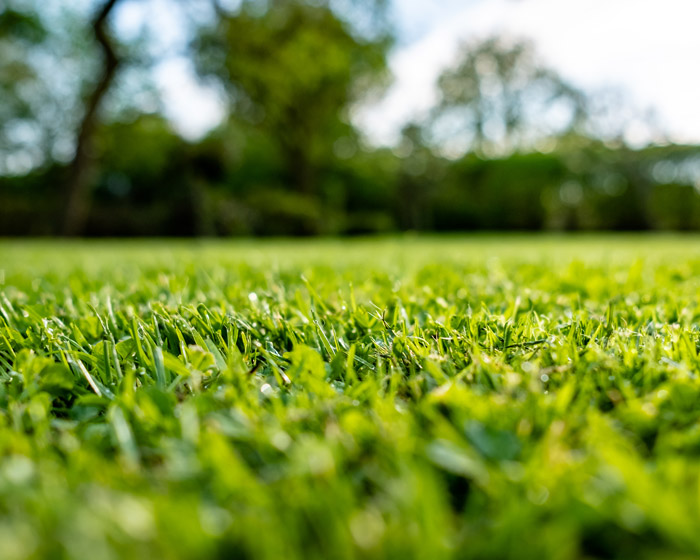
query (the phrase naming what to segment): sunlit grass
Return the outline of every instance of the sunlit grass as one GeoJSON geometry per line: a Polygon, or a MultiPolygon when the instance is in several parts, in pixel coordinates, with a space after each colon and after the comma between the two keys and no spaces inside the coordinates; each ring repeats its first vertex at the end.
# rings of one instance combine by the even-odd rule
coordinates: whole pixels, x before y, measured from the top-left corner
{"type": "Polygon", "coordinates": [[[534,558],[690,558],[700,555],[700,356],[700,239],[696,237],[611,236],[543,237],[493,236],[308,241],[176,242],[3,242],[0,249],[0,544],[1,558],[534,558]]]}

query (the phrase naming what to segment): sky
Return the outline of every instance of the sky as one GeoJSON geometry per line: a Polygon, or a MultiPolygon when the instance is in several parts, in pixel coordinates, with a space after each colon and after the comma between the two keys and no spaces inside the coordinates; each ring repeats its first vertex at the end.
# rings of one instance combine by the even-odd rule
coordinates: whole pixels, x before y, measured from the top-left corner
{"type": "MultiPolygon", "coordinates": [[[[498,33],[532,40],[542,60],[574,84],[590,92],[613,89],[622,93],[626,110],[633,114],[653,112],[659,127],[668,133],[668,139],[679,142],[700,142],[700,64],[697,59],[700,52],[700,0],[393,0],[393,13],[398,29],[398,42],[388,61],[395,81],[380,102],[357,111],[354,120],[374,144],[394,144],[403,124],[424,114],[436,99],[435,81],[440,72],[455,61],[460,45],[498,33]]],[[[220,94],[197,84],[185,59],[173,58],[158,69],[157,79],[163,89],[168,112],[182,134],[195,139],[217,124],[224,114],[220,94]]],[[[655,133],[641,122],[632,121],[626,136],[634,144],[656,139],[655,133]]]]}

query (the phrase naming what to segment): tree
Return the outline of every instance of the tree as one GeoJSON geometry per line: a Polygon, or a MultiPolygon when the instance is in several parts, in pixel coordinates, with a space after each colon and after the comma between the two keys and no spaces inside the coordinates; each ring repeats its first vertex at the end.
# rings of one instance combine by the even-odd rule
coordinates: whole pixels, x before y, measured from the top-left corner
{"type": "Polygon", "coordinates": [[[436,187],[444,173],[444,161],[438,157],[426,144],[424,140],[424,129],[416,123],[409,123],[402,129],[402,137],[395,154],[401,159],[397,175],[397,199],[396,209],[399,228],[406,230],[428,231],[433,227],[432,205],[436,187]]]}
{"type": "Polygon", "coordinates": [[[106,28],[107,21],[118,0],[106,0],[100,7],[92,23],[94,36],[102,52],[102,65],[99,77],[85,103],[85,109],[77,136],[74,156],[70,164],[66,186],[66,204],[62,227],[62,232],[66,235],[74,235],[80,233],[84,227],[89,207],[90,170],[91,162],[90,150],[98,121],[98,113],[103,99],[111,86],[120,63],[111,38],[106,28]]]}
{"type": "Polygon", "coordinates": [[[463,153],[469,149],[482,154],[492,155],[532,146],[538,139],[555,134],[560,134],[580,126],[587,116],[587,102],[584,94],[569,84],[552,70],[542,65],[537,59],[532,45],[526,42],[511,43],[501,38],[495,37],[476,44],[465,45],[457,64],[443,72],[439,79],[440,100],[435,112],[432,126],[434,139],[452,152],[463,153]]]}
{"type": "Polygon", "coordinates": [[[297,0],[271,0],[266,7],[256,0],[248,0],[234,13],[221,12],[215,25],[202,31],[193,45],[197,69],[203,77],[214,77],[222,83],[229,95],[233,118],[262,133],[271,139],[285,165],[287,183],[298,192],[307,195],[318,195],[318,167],[333,157],[333,143],[342,136],[355,134],[350,122],[351,107],[377,84],[385,69],[385,58],[389,42],[386,35],[363,37],[338,15],[328,3],[297,0]]]}
{"type": "Polygon", "coordinates": [[[12,175],[26,173],[41,159],[40,145],[45,143],[45,131],[39,126],[35,117],[35,109],[45,95],[39,71],[27,58],[26,52],[44,46],[49,33],[35,13],[24,10],[22,6],[7,5],[4,10],[0,10],[0,97],[2,101],[0,105],[0,174],[12,175]]]}

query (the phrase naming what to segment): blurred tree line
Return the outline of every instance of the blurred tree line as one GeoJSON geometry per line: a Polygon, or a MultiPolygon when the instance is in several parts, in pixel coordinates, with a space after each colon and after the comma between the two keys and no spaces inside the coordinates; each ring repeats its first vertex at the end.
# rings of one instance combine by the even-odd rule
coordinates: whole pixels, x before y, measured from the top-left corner
{"type": "Polygon", "coordinates": [[[498,38],[465,44],[458,60],[438,79],[439,99],[430,114],[405,126],[400,141],[392,148],[371,146],[352,122],[358,105],[378,97],[391,80],[386,61],[393,44],[393,30],[383,0],[217,0],[163,1],[181,17],[182,56],[189,60],[202,82],[218,88],[227,101],[227,118],[203,139],[188,142],[173,129],[151,75],[173,45],[160,45],[158,24],[144,25],[127,37],[115,30],[114,19],[127,0],[82,1],[0,0],[0,235],[294,235],[347,234],[398,231],[641,229],[700,229],[700,148],[667,144],[632,149],[624,140],[625,122],[614,120],[621,112],[578,90],[540,62],[530,44],[498,38]]]}

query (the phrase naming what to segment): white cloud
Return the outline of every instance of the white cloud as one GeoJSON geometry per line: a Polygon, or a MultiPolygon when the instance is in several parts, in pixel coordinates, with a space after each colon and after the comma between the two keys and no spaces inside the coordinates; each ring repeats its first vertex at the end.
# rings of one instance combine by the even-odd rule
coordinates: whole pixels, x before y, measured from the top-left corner
{"type": "Polygon", "coordinates": [[[678,141],[700,141],[700,104],[697,100],[700,89],[700,77],[696,70],[700,41],[696,23],[700,20],[700,2],[692,0],[527,0],[516,2],[509,0],[483,0],[467,6],[457,13],[444,12],[447,16],[432,25],[432,29],[419,40],[396,51],[389,61],[397,81],[382,102],[359,113],[356,119],[374,141],[385,144],[394,141],[402,123],[426,111],[435,100],[435,80],[443,68],[455,58],[458,47],[463,41],[496,33],[503,33],[532,39],[544,60],[577,85],[592,90],[607,87],[618,87],[624,90],[630,102],[641,108],[654,107],[664,128],[678,141]]]}

